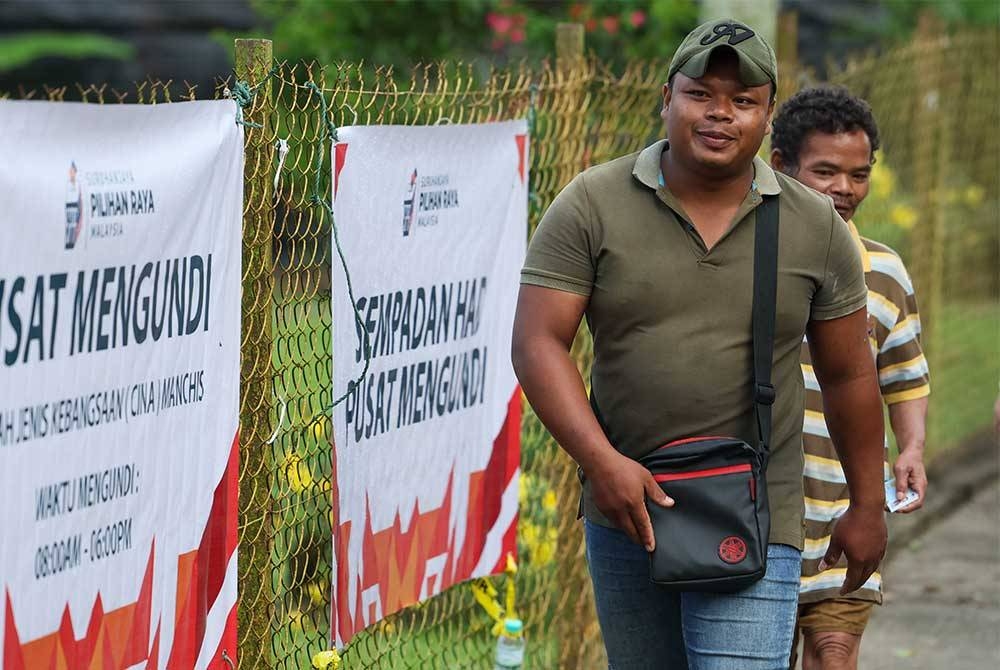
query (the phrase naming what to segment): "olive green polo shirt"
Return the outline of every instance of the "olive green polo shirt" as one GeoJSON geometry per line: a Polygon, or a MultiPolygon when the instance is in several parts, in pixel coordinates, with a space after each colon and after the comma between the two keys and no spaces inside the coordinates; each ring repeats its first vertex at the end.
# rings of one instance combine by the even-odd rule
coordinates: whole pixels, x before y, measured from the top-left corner
{"type": "MultiPolygon", "coordinates": [[[[639,152],[592,168],[577,176],[553,201],[530,242],[520,282],[589,296],[585,316],[595,344],[591,389],[609,440],[621,453],[635,459],[672,440],[693,436],[729,435],[755,443],[752,403],[752,354],[751,321],[755,212],[764,195],[779,195],[779,252],[772,382],[776,389],[771,440],[771,457],[767,475],[772,523],[770,542],[803,547],[803,381],[798,359],[807,321],[839,318],[865,307],[867,295],[861,261],[856,246],[830,200],[754,159],[755,183],[735,214],[731,228],[709,251],[675,197],[662,182],[659,157],[670,147],[664,139],[639,152]]],[[[582,493],[586,518],[610,526],[593,503],[586,482],[582,493]]]]}

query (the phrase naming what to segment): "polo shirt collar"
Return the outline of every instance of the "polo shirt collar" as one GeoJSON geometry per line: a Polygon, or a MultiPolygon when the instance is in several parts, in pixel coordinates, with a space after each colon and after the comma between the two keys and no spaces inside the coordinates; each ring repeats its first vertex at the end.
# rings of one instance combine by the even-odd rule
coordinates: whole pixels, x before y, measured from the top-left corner
{"type": "Polygon", "coordinates": [[[862,260],[864,273],[867,273],[871,271],[871,260],[868,251],[865,247],[859,232],[852,220],[847,222],[852,238],[856,245],[862,260]]]}
{"type": "MultiPolygon", "coordinates": [[[[669,148],[668,140],[664,139],[656,142],[641,151],[635,163],[633,171],[634,177],[652,190],[657,190],[661,184],[661,178],[660,159],[663,152],[669,148]]],[[[778,195],[781,191],[780,185],[771,167],[759,157],[754,158],[755,181],[758,192],[762,195],[778,195]]]]}

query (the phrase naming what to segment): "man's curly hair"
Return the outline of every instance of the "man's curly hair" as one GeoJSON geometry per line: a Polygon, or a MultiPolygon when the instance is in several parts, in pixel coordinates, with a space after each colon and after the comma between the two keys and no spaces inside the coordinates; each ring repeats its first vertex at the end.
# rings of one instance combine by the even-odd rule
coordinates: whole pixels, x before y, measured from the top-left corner
{"type": "Polygon", "coordinates": [[[879,131],[870,106],[865,100],[851,94],[846,88],[837,86],[820,86],[801,90],[781,105],[773,120],[771,147],[779,151],[785,164],[797,170],[803,143],[810,132],[819,131],[830,135],[862,129],[867,135],[871,146],[872,158],[880,145],[879,131]]]}

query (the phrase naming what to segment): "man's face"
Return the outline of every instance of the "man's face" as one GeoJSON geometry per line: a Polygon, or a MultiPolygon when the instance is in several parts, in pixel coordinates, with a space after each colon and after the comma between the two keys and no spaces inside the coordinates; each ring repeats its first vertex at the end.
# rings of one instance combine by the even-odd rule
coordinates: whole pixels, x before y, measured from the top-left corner
{"type": "Polygon", "coordinates": [[[695,80],[679,72],[675,74],[672,83],[664,86],[664,105],[661,113],[670,143],[670,151],[681,164],[697,172],[714,176],[740,173],[750,165],[764,138],[770,131],[770,121],[773,105],[770,99],[771,84],[749,87],[740,81],[737,57],[733,52],[724,51],[714,54],[704,75],[695,80]]]}
{"type": "Polygon", "coordinates": [[[809,133],[802,146],[794,173],[784,169],[788,164],[779,154],[771,158],[776,167],[788,173],[802,183],[831,197],[838,212],[845,221],[849,221],[869,192],[872,163],[871,145],[867,135],[861,128],[845,132],[832,134],[816,131],[809,133]]]}

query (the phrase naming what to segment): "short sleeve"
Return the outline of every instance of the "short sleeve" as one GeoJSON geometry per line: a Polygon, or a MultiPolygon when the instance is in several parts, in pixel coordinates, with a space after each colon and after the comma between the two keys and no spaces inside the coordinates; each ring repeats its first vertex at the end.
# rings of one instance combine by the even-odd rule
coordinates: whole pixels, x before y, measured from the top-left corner
{"type": "Polygon", "coordinates": [[[867,292],[862,261],[856,244],[848,227],[838,215],[831,202],[829,206],[831,221],[829,244],[823,279],[813,297],[810,316],[814,320],[831,320],[845,316],[865,307],[867,300],[867,292]]]}
{"type": "Polygon", "coordinates": [[[874,300],[889,302],[897,309],[895,322],[879,348],[877,359],[880,388],[886,404],[893,404],[924,397],[930,394],[929,370],[920,339],[921,327],[916,298],[909,275],[901,259],[893,253],[872,254],[886,279],[883,296],[880,292],[873,296],[874,300]]]}
{"type": "Polygon", "coordinates": [[[579,175],[559,193],[546,212],[529,242],[524,266],[521,273],[521,283],[540,286],[589,296],[594,285],[597,243],[593,230],[591,211],[583,175],[579,175]]]}

